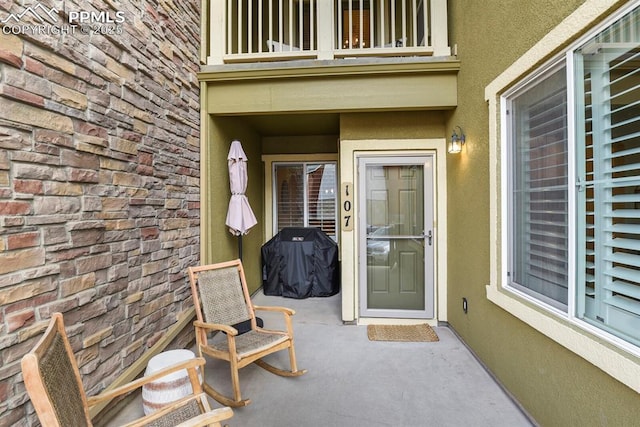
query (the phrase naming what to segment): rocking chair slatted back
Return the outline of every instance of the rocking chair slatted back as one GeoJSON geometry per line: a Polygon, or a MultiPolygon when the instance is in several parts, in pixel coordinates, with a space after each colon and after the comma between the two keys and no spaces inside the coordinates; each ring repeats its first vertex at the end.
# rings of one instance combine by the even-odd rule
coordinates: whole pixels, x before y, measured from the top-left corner
{"type": "Polygon", "coordinates": [[[75,358],[64,329],[62,314],[54,313],[51,321],[44,335],[33,350],[23,357],[22,364],[24,382],[31,396],[34,391],[37,398],[32,398],[32,402],[40,418],[42,424],[46,426],[76,426],[87,427],[92,425],[89,416],[86,396],[83,388],[75,358]]]}
{"type": "Polygon", "coordinates": [[[204,271],[199,274],[199,290],[203,313],[204,321],[208,323],[214,323],[228,325],[233,325],[245,321],[250,320],[251,316],[248,310],[239,273],[237,266],[233,266],[216,270],[204,271]]]}
{"type": "Polygon", "coordinates": [[[75,361],[71,361],[66,350],[63,337],[57,332],[53,339],[52,344],[40,358],[39,369],[45,387],[49,395],[58,418],[62,426],[88,426],[83,404],[82,405],[84,392],[77,382],[74,372],[74,367],[75,361]]]}
{"type": "Polygon", "coordinates": [[[220,421],[233,417],[233,411],[229,408],[221,408],[212,410],[206,397],[202,392],[196,369],[204,366],[204,359],[195,359],[177,363],[153,374],[120,386],[96,396],[86,397],[76,360],[65,331],[62,313],[54,313],[44,334],[32,350],[22,358],[21,365],[25,386],[42,426],[47,427],[92,427],[89,410],[91,406],[111,401],[115,398],[128,394],[134,390],[165,376],[184,369],[188,371],[193,393],[127,425],[134,426],[170,427],[190,421],[190,425],[220,427],[220,421]]]}

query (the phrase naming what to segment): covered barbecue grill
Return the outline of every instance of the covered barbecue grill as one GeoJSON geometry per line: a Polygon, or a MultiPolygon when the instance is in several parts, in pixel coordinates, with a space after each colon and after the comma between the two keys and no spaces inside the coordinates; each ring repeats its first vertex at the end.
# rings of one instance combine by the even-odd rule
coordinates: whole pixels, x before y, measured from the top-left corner
{"type": "Polygon", "coordinates": [[[340,281],[337,244],[318,228],[295,228],[291,227],[282,229],[279,233],[266,243],[262,247],[263,289],[265,295],[280,296],[299,299],[311,297],[321,297],[334,295],[340,291],[340,281]]]}

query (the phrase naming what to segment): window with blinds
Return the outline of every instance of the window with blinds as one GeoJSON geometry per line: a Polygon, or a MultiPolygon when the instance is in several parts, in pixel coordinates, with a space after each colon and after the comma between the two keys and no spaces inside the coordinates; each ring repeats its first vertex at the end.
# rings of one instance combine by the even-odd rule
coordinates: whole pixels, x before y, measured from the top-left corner
{"type": "Polygon", "coordinates": [[[276,216],[277,232],[286,227],[301,227],[305,226],[304,208],[305,204],[304,199],[304,166],[300,164],[275,164],[274,169],[275,178],[274,181],[276,186],[275,191],[276,216]]]}
{"type": "Polygon", "coordinates": [[[508,288],[519,290],[534,300],[566,312],[568,317],[583,325],[594,326],[619,339],[640,347],[640,10],[639,6],[529,78],[503,97],[508,144],[508,254],[508,288]]]}
{"type": "Polygon", "coordinates": [[[524,91],[512,100],[510,111],[512,115],[513,160],[511,197],[513,206],[511,228],[512,256],[510,264],[511,284],[565,310],[568,299],[567,266],[568,237],[567,168],[567,102],[565,68],[563,67],[524,91]]]}
{"type": "Polygon", "coordinates": [[[640,344],[640,45],[640,27],[638,8],[595,37],[575,54],[577,109],[584,118],[584,122],[578,132],[585,148],[578,151],[580,165],[578,169],[582,181],[578,193],[578,222],[584,225],[583,238],[578,249],[579,265],[576,316],[636,344],[640,344]]]}
{"type": "Polygon", "coordinates": [[[283,227],[310,227],[319,228],[329,236],[336,240],[337,208],[337,179],[335,162],[325,162],[321,163],[274,163],[275,225],[277,234],[283,227]]]}

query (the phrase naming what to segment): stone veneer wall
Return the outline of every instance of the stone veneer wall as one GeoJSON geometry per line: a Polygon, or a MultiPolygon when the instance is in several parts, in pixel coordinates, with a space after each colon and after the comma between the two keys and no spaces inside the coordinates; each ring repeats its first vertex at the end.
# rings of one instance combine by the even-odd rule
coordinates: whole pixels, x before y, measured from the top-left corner
{"type": "MultiPolygon", "coordinates": [[[[22,382],[20,359],[38,340],[52,312],[62,311],[88,394],[98,393],[148,350],[192,303],[185,270],[199,261],[199,87],[196,74],[199,68],[199,37],[200,0],[167,0],[25,1],[0,0],[0,21],[40,4],[60,11],[46,26],[68,24],[69,13],[82,11],[105,12],[113,19],[122,11],[122,34],[102,35],[93,30],[110,30],[108,26],[93,24],[87,33],[77,28],[74,34],[34,34],[10,28],[14,21],[7,22],[0,34],[0,426],[38,424],[22,382]]],[[[38,24],[29,12],[20,18],[20,24],[38,24]]],[[[177,345],[186,344],[191,337],[183,337],[177,345]]]]}

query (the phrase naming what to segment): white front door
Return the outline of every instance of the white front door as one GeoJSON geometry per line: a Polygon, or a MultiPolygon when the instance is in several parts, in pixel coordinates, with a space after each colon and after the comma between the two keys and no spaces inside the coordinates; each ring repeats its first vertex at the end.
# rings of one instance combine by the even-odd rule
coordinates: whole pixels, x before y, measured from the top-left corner
{"type": "Polygon", "coordinates": [[[359,184],[359,241],[360,317],[421,318],[430,319],[434,317],[434,247],[436,240],[434,234],[433,155],[419,156],[381,156],[360,157],[358,162],[359,184]]]}

